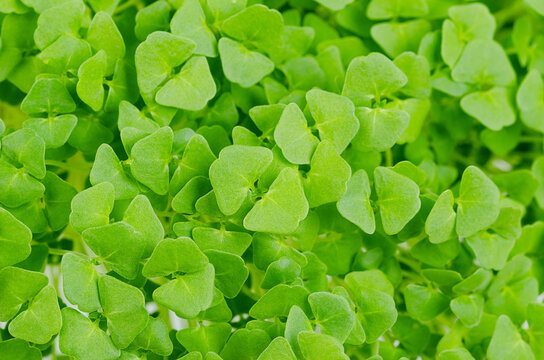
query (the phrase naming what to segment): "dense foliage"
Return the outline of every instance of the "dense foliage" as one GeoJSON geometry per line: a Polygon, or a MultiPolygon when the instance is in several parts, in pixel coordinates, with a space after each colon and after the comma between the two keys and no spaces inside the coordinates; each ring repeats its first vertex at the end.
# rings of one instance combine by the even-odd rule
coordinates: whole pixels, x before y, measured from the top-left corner
{"type": "Polygon", "coordinates": [[[523,360],[544,359],[544,306],[540,296],[544,286],[544,76],[544,1],[533,0],[261,0],[0,0],[0,273],[0,359],[5,360],[70,359],[81,360],[183,359],[188,360],[331,360],[354,359],[523,360]]]}

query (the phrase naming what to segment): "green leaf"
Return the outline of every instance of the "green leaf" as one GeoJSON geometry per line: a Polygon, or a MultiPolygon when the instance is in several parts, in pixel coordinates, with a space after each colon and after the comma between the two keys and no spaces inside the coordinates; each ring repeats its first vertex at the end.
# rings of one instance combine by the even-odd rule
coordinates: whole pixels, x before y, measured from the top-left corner
{"type": "Polygon", "coordinates": [[[59,347],[62,353],[69,355],[81,360],[112,360],[117,359],[120,355],[120,350],[116,348],[109,336],[99,327],[97,323],[94,323],[77,311],[71,308],[66,307],[61,310],[62,316],[62,326],[59,337],[59,347]]]}
{"type": "Polygon", "coordinates": [[[237,296],[249,275],[249,271],[245,265],[243,260],[240,256],[226,252],[215,250],[207,250],[205,253],[211,263],[215,269],[215,280],[214,285],[223,293],[226,298],[233,298],[237,296]]]}
{"type": "Polygon", "coordinates": [[[170,24],[170,7],[169,2],[162,0],[153,3],[139,10],[135,18],[135,27],[134,29],[136,37],[141,41],[145,40],[147,36],[155,31],[168,31],[170,24]]]}
{"type": "Polygon", "coordinates": [[[535,0],[526,0],[526,2],[525,3],[531,7],[540,14],[543,15],[544,15],[544,6],[539,2],[535,0]]]}
{"type": "Polygon", "coordinates": [[[103,108],[104,98],[105,92],[103,84],[103,80],[107,73],[107,56],[104,50],[101,50],[97,53],[88,59],[79,67],[78,74],[79,79],[76,88],[79,98],[96,112],[103,108]]]}
{"type": "Polygon", "coordinates": [[[328,335],[335,337],[340,343],[344,343],[355,325],[355,314],[351,309],[347,300],[341,296],[325,292],[316,292],[309,295],[308,300],[313,313],[322,333],[328,335]]]}
{"type": "Polygon", "coordinates": [[[141,233],[135,231],[133,227],[127,223],[123,222],[114,223],[102,226],[87,228],[82,234],[85,243],[98,255],[100,259],[114,271],[120,275],[130,280],[135,279],[138,273],[140,262],[146,245],[141,233]]]}
{"type": "Polygon", "coordinates": [[[175,196],[172,200],[171,205],[173,210],[178,213],[190,214],[194,214],[196,210],[195,207],[197,200],[206,194],[212,189],[208,178],[200,176],[196,176],[190,180],[185,185],[175,196]]]}
{"type": "Polygon", "coordinates": [[[27,342],[23,340],[14,338],[0,342],[0,351],[6,359],[13,360],[38,360],[42,359],[42,355],[40,351],[36,348],[32,346],[27,342]]]}
{"type": "Polygon", "coordinates": [[[27,9],[23,3],[22,3],[18,0],[4,0],[0,5],[0,11],[3,13],[24,13],[27,9]]]}
{"type": "Polygon", "coordinates": [[[163,127],[135,143],[131,150],[130,159],[132,160],[130,167],[132,174],[136,180],[149,187],[151,190],[160,195],[164,195],[168,192],[169,184],[169,167],[168,165],[170,161],[173,143],[173,130],[169,127],[163,127]]]}
{"type": "Polygon", "coordinates": [[[52,3],[52,6],[44,10],[40,15],[38,19],[38,24],[34,34],[34,39],[38,48],[43,50],[61,36],[65,34],[77,34],[83,20],[86,7],[82,0],[73,0],[59,3],[52,3]]]}
{"type": "Polygon", "coordinates": [[[535,199],[540,207],[544,207],[544,157],[539,157],[533,162],[531,170],[533,174],[540,184],[535,193],[535,199]]]}
{"type": "Polygon", "coordinates": [[[340,93],[344,83],[345,75],[345,71],[343,66],[340,52],[337,46],[332,45],[319,51],[316,59],[325,76],[325,85],[324,89],[331,92],[340,93]]]}
{"type": "Polygon", "coordinates": [[[283,24],[283,19],[280,13],[276,10],[272,10],[261,4],[255,4],[244,9],[225,20],[221,25],[221,31],[228,36],[241,42],[246,45],[250,45],[262,51],[268,51],[282,44],[283,24]]]}
{"type": "Polygon", "coordinates": [[[480,232],[466,239],[468,244],[475,254],[476,260],[477,258],[482,267],[490,269],[501,269],[504,267],[510,253],[515,243],[514,239],[503,237],[497,234],[491,234],[487,232],[480,232]]]}
{"type": "Polygon", "coordinates": [[[57,74],[61,74],[65,72],[71,72],[76,73],[78,68],[84,61],[92,56],[92,50],[90,45],[85,41],[69,35],[63,35],[37,55],[37,59],[38,59],[45,64],[49,72],[57,74]]]}
{"type": "Polygon", "coordinates": [[[275,233],[291,233],[295,231],[301,222],[308,214],[308,205],[298,172],[290,168],[285,168],[280,173],[267,192],[255,205],[249,212],[244,219],[244,227],[250,230],[255,231],[275,233]]]}
{"type": "Polygon", "coordinates": [[[491,40],[474,39],[468,43],[459,60],[453,69],[452,76],[455,81],[483,85],[508,86],[514,82],[516,77],[513,69],[502,47],[497,43],[491,40]]]}
{"type": "Polygon", "coordinates": [[[211,57],[217,56],[216,44],[216,40],[213,33],[206,24],[205,14],[199,1],[195,0],[183,1],[183,5],[177,10],[172,19],[170,26],[173,34],[192,40],[196,45],[194,52],[196,54],[211,57]]]}
{"type": "Polygon", "coordinates": [[[208,259],[197,246],[194,241],[189,238],[183,237],[176,239],[165,239],[159,242],[153,251],[151,256],[145,265],[142,272],[148,278],[164,276],[177,273],[192,273],[201,270],[207,266],[209,262],[208,259]]]}
{"type": "Polygon", "coordinates": [[[287,257],[283,257],[271,263],[266,270],[265,275],[261,284],[261,288],[265,289],[269,289],[279,284],[283,283],[288,284],[294,281],[298,278],[301,273],[301,268],[296,262],[291,259],[287,257]]]}
{"type": "Polygon", "coordinates": [[[413,353],[422,353],[429,343],[431,333],[430,332],[429,327],[417,321],[406,315],[400,315],[391,331],[394,335],[406,349],[413,353]]]}
{"type": "Polygon", "coordinates": [[[162,319],[150,317],[146,327],[138,334],[134,341],[134,344],[139,347],[152,352],[158,355],[167,356],[171,354],[173,350],[173,345],[168,333],[168,328],[162,319]]]}
{"type": "Polygon", "coordinates": [[[394,59],[394,63],[407,77],[408,81],[400,91],[410,97],[423,98],[429,97],[431,92],[431,77],[429,64],[427,60],[424,56],[417,55],[411,52],[405,52],[394,59]]]}
{"type": "Polygon", "coordinates": [[[31,251],[30,245],[32,238],[32,234],[28,227],[14,217],[11,213],[0,207],[0,269],[15,264],[24,260],[30,255],[31,251]]]}
{"type": "Polygon", "coordinates": [[[270,59],[258,52],[249,50],[242,44],[227,38],[221,38],[219,41],[219,52],[221,59],[223,70],[227,79],[246,88],[254,85],[260,81],[274,70],[274,64],[270,59]]]}
{"type": "Polygon", "coordinates": [[[310,360],[349,360],[348,356],[344,354],[344,350],[342,344],[333,337],[325,334],[319,334],[307,331],[303,331],[298,336],[298,341],[300,345],[301,351],[305,359],[310,360]]]}
{"type": "Polygon", "coordinates": [[[202,269],[192,273],[179,276],[165,284],[161,286],[153,292],[153,297],[154,301],[161,305],[166,307],[175,312],[179,317],[191,319],[196,317],[202,311],[208,308],[212,302],[214,275],[214,269],[213,265],[209,264],[202,269]],[[185,299],[181,303],[179,299],[185,299]]]}
{"type": "Polygon", "coordinates": [[[357,316],[360,321],[366,335],[366,342],[371,343],[377,341],[380,336],[394,325],[396,321],[398,313],[395,307],[395,303],[391,294],[382,290],[383,287],[387,288],[392,287],[387,279],[377,288],[365,285],[358,287],[355,293],[355,299],[357,306],[357,316]]]}
{"type": "Polygon", "coordinates": [[[525,125],[538,131],[544,132],[544,127],[540,120],[544,113],[544,82],[542,79],[541,73],[536,69],[532,69],[527,75],[520,85],[517,94],[517,103],[521,113],[521,118],[525,125]]]}
{"type": "Polygon", "coordinates": [[[249,360],[256,359],[266,348],[270,342],[270,337],[266,332],[260,329],[255,329],[251,330],[245,329],[239,329],[234,332],[223,349],[220,354],[224,360],[249,360]]]}
{"type": "Polygon", "coordinates": [[[16,164],[22,165],[29,174],[39,179],[44,179],[46,171],[45,162],[45,144],[42,138],[40,138],[36,132],[30,129],[21,129],[7,135],[2,138],[2,152],[11,160],[16,164]]]}
{"type": "Polygon", "coordinates": [[[533,351],[536,357],[540,357],[543,353],[544,348],[542,342],[542,322],[543,308],[542,304],[529,304],[527,311],[528,319],[527,319],[529,327],[529,334],[530,344],[533,351]]]}
{"type": "Polygon", "coordinates": [[[414,318],[423,321],[427,321],[431,320],[447,309],[450,300],[444,295],[427,287],[413,284],[409,284],[404,293],[407,311],[414,318]]]}
{"type": "Polygon", "coordinates": [[[536,359],[530,347],[522,338],[515,326],[507,315],[501,315],[498,319],[487,352],[487,357],[491,360],[516,359],[523,360],[529,360],[536,359]]]}
{"type": "Polygon", "coordinates": [[[418,0],[407,2],[396,0],[372,0],[367,9],[367,15],[370,19],[377,20],[383,20],[401,17],[421,17],[427,14],[429,10],[426,0],[418,0]]]}
{"type": "Polygon", "coordinates": [[[360,128],[353,140],[353,144],[359,151],[384,151],[394,146],[404,132],[407,128],[410,122],[410,116],[406,111],[395,109],[386,109],[361,107],[356,109],[356,115],[360,123],[360,128]]]}
{"type": "Polygon", "coordinates": [[[47,149],[54,149],[60,147],[66,143],[77,123],[77,117],[73,115],[62,115],[46,118],[36,118],[27,120],[23,124],[23,128],[27,128],[35,131],[44,141],[47,149]]]}
{"type": "Polygon", "coordinates": [[[431,31],[431,25],[427,20],[421,19],[402,22],[385,22],[374,25],[371,29],[371,35],[375,42],[379,44],[382,49],[391,57],[396,57],[407,51],[417,51],[423,37],[431,31]]]}
{"type": "Polygon", "coordinates": [[[220,0],[209,0],[207,5],[211,13],[216,21],[224,20],[230,16],[237,13],[245,8],[248,0],[235,0],[227,3],[220,0]]]}
{"type": "Polygon", "coordinates": [[[211,352],[220,353],[231,334],[232,328],[228,323],[217,323],[206,326],[201,326],[197,328],[190,328],[182,329],[176,333],[176,337],[181,344],[190,352],[195,351],[205,354],[211,352]]]}
{"type": "Polygon", "coordinates": [[[292,286],[280,284],[274,287],[264,294],[251,308],[249,312],[250,316],[257,319],[267,319],[277,317],[287,317],[292,306],[296,305],[308,313],[310,312],[309,306],[307,300],[309,293],[304,287],[296,285],[292,286]]]}
{"type": "Polygon", "coordinates": [[[374,213],[370,199],[371,192],[370,183],[367,173],[362,169],[353,174],[347,184],[347,190],[342,198],[337,202],[337,208],[341,215],[356,225],[362,230],[368,234],[373,234],[376,227],[374,213]]]}
{"type": "Polygon", "coordinates": [[[287,82],[289,85],[289,89],[296,90],[309,90],[315,87],[322,87],[324,83],[325,79],[324,80],[325,75],[319,64],[315,58],[307,56],[302,57],[297,57],[289,60],[280,68],[287,78],[287,82]]]}
{"type": "Polygon", "coordinates": [[[195,48],[195,43],[188,39],[185,39],[163,31],[156,31],[149,35],[146,40],[137,47],[135,54],[135,62],[139,89],[143,93],[151,93],[159,87],[170,75],[172,70],[185,62],[191,55],[195,48]]]}
{"type": "Polygon", "coordinates": [[[94,16],[87,30],[87,41],[95,51],[100,52],[100,50],[104,50],[107,60],[105,71],[106,75],[113,74],[117,60],[123,58],[126,50],[123,38],[110,14],[104,11],[98,11],[94,16]]]}
{"type": "Polygon", "coordinates": [[[123,217],[123,221],[132,226],[135,230],[143,235],[145,245],[143,255],[143,257],[148,257],[156,246],[164,237],[164,229],[160,220],[157,216],[148,197],[144,195],[137,195],[131,202],[125,211],[123,217]]]}
{"type": "Polygon", "coordinates": [[[378,53],[371,53],[371,54],[353,59],[350,63],[346,73],[346,78],[343,89],[342,94],[350,98],[357,103],[361,100],[368,99],[375,99],[379,102],[382,96],[388,95],[403,87],[407,83],[408,79],[404,73],[390,60],[382,54],[378,53]]]}
{"type": "MultiPolygon", "coordinates": [[[[338,235],[325,237],[322,241],[317,241],[312,250],[326,266],[327,274],[332,275],[339,275],[347,273],[349,271],[353,258],[361,246],[360,237],[358,236],[348,234],[338,235]]],[[[335,212],[322,215],[325,216],[337,216],[335,212]]],[[[330,207],[329,209],[335,211],[334,207],[330,207]]],[[[349,225],[353,230],[355,229],[349,225]]]]}
{"type": "Polygon", "coordinates": [[[49,285],[43,288],[30,302],[28,308],[15,317],[10,323],[8,328],[11,335],[18,338],[31,342],[39,344],[44,344],[50,341],[52,337],[60,331],[61,327],[61,314],[58,302],[55,288],[49,285]]]}
{"type": "Polygon", "coordinates": [[[211,250],[218,250],[227,252],[242,256],[251,243],[252,239],[251,235],[243,232],[227,231],[223,229],[217,229],[206,227],[195,227],[192,231],[192,236],[195,242],[202,251],[211,250]]]}
{"type": "Polygon", "coordinates": [[[469,166],[463,173],[460,186],[457,211],[457,221],[456,228],[458,236],[468,237],[489,226],[497,219],[500,209],[499,205],[500,195],[498,188],[481,170],[474,166],[469,166]]]}
{"type": "Polygon", "coordinates": [[[268,148],[261,147],[238,145],[233,145],[225,148],[220,152],[219,157],[211,166],[209,172],[210,180],[214,190],[219,208],[226,215],[232,215],[238,211],[249,193],[254,190],[254,183],[265,170],[272,161],[273,157],[272,153],[268,148]]]}
{"type": "Polygon", "coordinates": [[[136,77],[136,72],[133,63],[130,62],[126,59],[121,59],[116,62],[113,78],[110,81],[106,79],[105,83],[107,84],[108,90],[104,107],[105,111],[110,112],[117,112],[119,105],[122,101],[127,101],[136,102],[138,98],[139,94],[136,77]]]}
{"type": "Polygon", "coordinates": [[[331,142],[339,154],[343,152],[354,137],[359,128],[359,122],[355,114],[355,109],[353,104],[348,98],[338,95],[317,89],[313,89],[306,93],[306,99],[312,116],[315,121],[315,126],[319,133],[321,140],[331,142]]]}
{"type": "Polygon", "coordinates": [[[195,56],[188,60],[179,73],[166,83],[157,93],[155,99],[158,104],[164,105],[186,110],[195,111],[203,109],[211,98],[212,99],[216,93],[216,86],[208,65],[206,58],[202,56],[195,56]]]}
{"type": "Polygon", "coordinates": [[[9,207],[17,207],[41,197],[44,193],[45,189],[44,185],[37,180],[22,169],[18,169],[14,166],[4,160],[0,159],[0,203],[1,203],[9,207]]]}
{"type": "Polygon", "coordinates": [[[450,306],[455,315],[459,318],[464,325],[468,327],[474,327],[479,323],[483,313],[484,307],[484,299],[481,295],[475,294],[470,295],[463,295],[456,298],[451,301],[450,306]]]}
{"type": "Polygon", "coordinates": [[[488,270],[480,268],[460,282],[453,287],[453,291],[458,294],[468,294],[475,291],[483,290],[490,282],[492,277],[492,273],[488,270]]]}
{"type": "Polygon", "coordinates": [[[137,184],[133,178],[128,175],[125,171],[122,163],[115,152],[109,144],[101,144],[97,151],[89,177],[92,185],[97,185],[104,182],[110,183],[115,188],[115,199],[132,199],[140,192],[137,184]]]}
{"type": "Polygon", "coordinates": [[[306,178],[304,182],[304,188],[310,209],[327,203],[338,201],[343,196],[347,189],[347,183],[351,175],[351,170],[347,162],[340,156],[331,143],[327,141],[323,141],[317,147],[312,157],[310,171],[306,174],[306,178]]]}
{"type": "Polygon", "coordinates": [[[438,354],[438,360],[474,360],[474,357],[472,355],[467,349],[463,348],[458,348],[454,349],[450,349],[442,351],[438,354]]]}
{"type": "Polygon", "coordinates": [[[478,120],[488,128],[492,130],[497,131],[501,129],[505,126],[509,126],[515,122],[516,116],[509,99],[510,97],[506,88],[500,87],[496,87],[484,92],[474,92],[463,97],[461,101],[461,106],[464,111],[478,120]]]}
{"type": "Polygon", "coordinates": [[[70,221],[71,203],[72,200],[77,193],[77,191],[74,187],[51,172],[47,172],[43,180],[46,190],[44,195],[45,207],[45,214],[49,223],[49,227],[54,231],[62,230],[70,221]]]}
{"type": "Polygon", "coordinates": [[[6,267],[0,270],[0,321],[7,322],[16,315],[23,304],[38,294],[43,287],[47,285],[48,281],[47,277],[43,274],[38,272],[30,271],[15,267],[6,267]]]}
{"type": "Polygon", "coordinates": [[[197,352],[192,352],[183,356],[180,360],[203,360],[203,358],[201,354],[197,352]]]}
{"type": "Polygon", "coordinates": [[[393,286],[386,276],[382,271],[378,270],[368,270],[366,271],[360,271],[352,272],[346,275],[345,280],[347,284],[353,292],[357,293],[364,287],[383,292],[393,297],[394,291],[393,286]]]}
{"type": "Polygon", "coordinates": [[[374,173],[375,183],[378,200],[378,205],[380,210],[380,214],[385,232],[390,235],[400,232],[405,226],[419,211],[421,207],[421,202],[419,198],[419,187],[410,179],[387,168],[381,167],[377,167],[374,173]]]}
{"type": "Polygon", "coordinates": [[[425,231],[429,237],[429,241],[434,244],[442,243],[448,240],[452,237],[455,228],[456,214],[453,208],[454,202],[454,198],[452,193],[450,190],[446,190],[439,196],[427,218],[425,224],[425,231]]]}
{"type": "Polygon", "coordinates": [[[284,337],[277,337],[272,340],[265,350],[260,354],[257,360],[296,360],[296,357],[291,347],[287,341],[284,337]]]}
{"type": "Polygon", "coordinates": [[[298,336],[300,332],[305,331],[312,331],[313,329],[309,319],[301,308],[295,305],[290,309],[287,319],[285,330],[285,338],[287,339],[293,350],[298,357],[302,357],[302,355],[298,341],[298,336]]]}
{"type": "Polygon", "coordinates": [[[303,113],[295,102],[286,106],[274,131],[274,139],[287,160],[294,164],[309,164],[313,153],[319,142],[319,140],[311,133],[303,113]]]}
{"type": "Polygon", "coordinates": [[[73,253],[68,253],[63,256],[61,264],[61,271],[63,279],[63,292],[68,301],[73,304],[78,306],[81,311],[92,312],[97,310],[101,307],[98,291],[98,274],[94,267],[88,259],[73,253]]]}
{"type": "Polygon", "coordinates": [[[485,5],[479,3],[451,6],[447,11],[450,18],[444,21],[442,29],[442,33],[441,54],[446,64],[453,68],[461,55],[467,42],[474,39],[492,40],[496,26],[496,22],[494,17],[485,5]]]}
{"type": "Polygon", "coordinates": [[[191,137],[184,150],[181,160],[175,170],[170,183],[170,194],[177,194],[186,183],[191,179],[197,176],[208,177],[209,169],[216,157],[211,150],[207,141],[203,136],[197,134],[191,137]]]}
{"type": "Polygon", "coordinates": [[[114,344],[121,349],[126,348],[147,325],[149,316],[145,307],[145,301],[143,293],[138,289],[117,279],[107,275],[103,275],[98,278],[98,287],[100,295],[100,303],[103,310],[103,314],[107,319],[108,330],[114,344]]]}
{"type": "Polygon", "coordinates": [[[70,223],[77,231],[82,232],[86,229],[109,224],[109,216],[113,209],[114,203],[114,186],[108,182],[104,182],[84,190],[73,197],[71,204],[72,211],[70,215],[70,223]]]}

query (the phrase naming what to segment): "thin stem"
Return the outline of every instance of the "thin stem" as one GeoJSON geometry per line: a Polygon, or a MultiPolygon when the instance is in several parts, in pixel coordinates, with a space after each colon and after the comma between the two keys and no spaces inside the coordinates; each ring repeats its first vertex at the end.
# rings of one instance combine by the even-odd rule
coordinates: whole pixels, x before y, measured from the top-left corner
{"type": "Polygon", "coordinates": [[[169,310],[165,307],[160,305],[158,307],[158,318],[162,319],[166,324],[167,325],[169,330],[173,329],[172,328],[172,324],[171,322],[169,310]]]}
{"type": "Polygon", "coordinates": [[[196,320],[194,319],[187,319],[189,328],[196,328],[198,324],[196,320]]]}
{"type": "Polygon", "coordinates": [[[244,294],[250,298],[256,301],[260,298],[258,294],[255,293],[250,289],[244,286],[241,290],[243,294],[244,294]]]}
{"type": "Polygon", "coordinates": [[[66,249],[49,248],[49,253],[50,255],[54,255],[63,256],[65,254],[70,253],[73,251],[65,250],[66,249]]]}
{"type": "Polygon", "coordinates": [[[379,341],[375,341],[372,345],[372,354],[375,355],[379,355],[379,341]]]}
{"type": "Polygon", "coordinates": [[[61,161],[49,159],[45,160],[45,162],[46,166],[47,165],[58,167],[62,169],[73,171],[89,172],[92,167],[92,164],[80,164],[74,165],[76,164],[71,164],[61,161]]]}
{"type": "Polygon", "coordinates": [[[520,137],[520,141],[526,143],[542,143],[543,141],[543,137],[541,136],[536,135],[534,136],[522,136],[520,137]]]}
{"type": "Polygon", "coordinates": [[[90,259],[91,258],[89,255],[78,251],[61,249],[55,248],[49,248],[50,249],[48,251],[49,255],[53,255],[62,256],[68,253],[75,253],[82,256],[86,257],[90,259]]]}
{"type": "Polygon", "coordinates": [[[390,167],[393,166],[393,158],[391,149],[387,149],[385,152],[385,158],[386,166],[390,167]]]}

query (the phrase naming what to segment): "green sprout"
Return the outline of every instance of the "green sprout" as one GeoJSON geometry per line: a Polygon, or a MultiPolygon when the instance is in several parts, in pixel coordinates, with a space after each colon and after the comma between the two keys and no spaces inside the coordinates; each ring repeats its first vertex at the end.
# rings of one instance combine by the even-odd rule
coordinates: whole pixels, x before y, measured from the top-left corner
{"type": "Polygon", "coordinates": [[[544,15],[543,0],[35,0],[0,0],[0,360],[544,360],[544,15]]]}

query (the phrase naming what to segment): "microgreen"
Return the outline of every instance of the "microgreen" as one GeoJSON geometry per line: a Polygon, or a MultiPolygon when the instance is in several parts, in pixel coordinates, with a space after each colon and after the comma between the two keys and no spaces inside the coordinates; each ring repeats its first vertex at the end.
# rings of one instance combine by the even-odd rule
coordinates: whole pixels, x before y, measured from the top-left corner
{"type": "Polygon", "coordinates": [[[544,7],[541,0],[265,0],[0,0],[0,360],[64,359],[83,360],[410,360],[532,360],[544,358],[543,248],[544,228],[544,7]]]}

